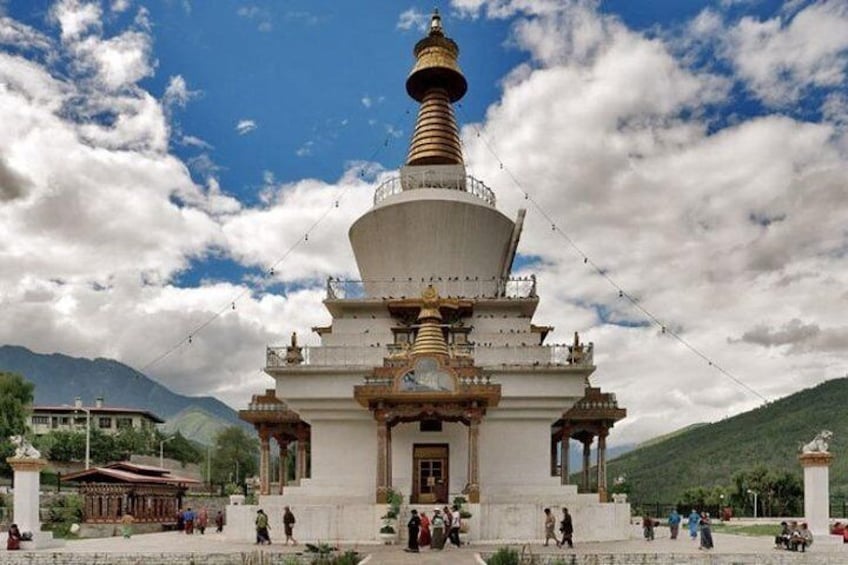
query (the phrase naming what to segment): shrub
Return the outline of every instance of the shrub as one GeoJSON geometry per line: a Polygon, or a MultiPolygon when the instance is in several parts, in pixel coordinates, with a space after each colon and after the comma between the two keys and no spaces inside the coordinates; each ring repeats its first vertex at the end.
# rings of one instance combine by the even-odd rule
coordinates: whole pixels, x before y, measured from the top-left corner
{"type": "Polygon", "coordinates": [[[49,508],[47,528],[53,532],[56,537],[65,538],[73,536],[70,531],[71,525],[82,521],[83,513],[83,503],[82,498],[78,495],[68,495],[56,498],[54,504],[49,508]]]}
{"type": "Polygon", "coordinates": [[[486,561],[487,565],[520,565],[520,559],[518,551],[515,549],[507,547],[502,547],[486,561]]]}

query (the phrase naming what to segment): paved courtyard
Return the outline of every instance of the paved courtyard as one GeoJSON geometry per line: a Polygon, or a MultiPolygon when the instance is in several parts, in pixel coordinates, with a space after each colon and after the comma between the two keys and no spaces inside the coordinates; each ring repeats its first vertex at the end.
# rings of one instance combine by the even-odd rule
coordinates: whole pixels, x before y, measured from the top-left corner
{"type": "MultiPolygon", "coordinates": [[[[260,548],[250,543],[228,541],[220,534],[195,535],[189,536],[176,532],[135,535],[129,540],[118,537],[69,541],[63,548],[33,552],[41,554],[53,554],[51,561],[58,564],[67,561],[79,562],[86,555],[98,555],[97,563],[108,562],[107,554],[136,555],[139,563],[155,561],[154,555],[181,554],[188,558],[190,554],[250,554],[260,550],[269,556],[275,556],[278,561],[283,554],[292,554],[303,551],[303,546],[289,547],[277,544],[260,548]]],[[[662,536],[651,543],[635,537],[624,541],[596,543],[577,543],[574,550],[544,547],[539,543],[513,547],[537,555],[564,556],[567,562],[586,562],[579,556],[604,555],[603,563],[635,562],[626,556],[637,557],[639,563],[687,562],[691,559],[701,562],[708,554],[698,549],[698,544],[685,537],[674,541],[662,536]]],[[[765,563],[764,557],[778,558],[781,563],[848,563],[848,552],[839,545],[814,544],[813,549],[805,555],[774,550],[770,539],[763,537],[751,537],[717,533],[714,535],[716,548],[710,554],[712,563],[765,563]]],[[[500,546],[484,545],[469,545],[460,549],[450,548],[440,552],[425,549],[419,554],[404,553],[402,546],[361,545],[357,546],[343,546],[342,549],[354,549],[365,555],[370,555],[368,565],[393,564],[409,564],[428,565],[477,563],[476,553],[496,551],[500,546]]],[[[0,562],[5,563],[11,554],[0,551],[0,562]]],[[[25,558],[22,552],[15,555],[14,563],[24,563],[17,558],[25,558]]],[[[634,536],[638,535],[638,530],[634,529],[634,536]]]]}

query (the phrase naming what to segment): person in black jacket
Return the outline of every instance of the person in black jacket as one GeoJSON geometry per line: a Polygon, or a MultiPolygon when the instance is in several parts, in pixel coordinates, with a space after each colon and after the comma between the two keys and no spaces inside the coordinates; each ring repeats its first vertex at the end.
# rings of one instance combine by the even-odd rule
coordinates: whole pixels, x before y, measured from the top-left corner
{"type": "Polygon", "coordinates": [[[563,517],[560,523],[560,531],[562,534],[562,540],[559,545],[561,547],[567,543],[569,548],[573,548],[573,529],[572,518],[566,507],[563,507],[563,517]]]}
{"type": "Polygon", "coordinates": [[[419,552],[418,540],[420,525],[421,522],[416,509],[412,509],[411,512],[411,517],[407,525],[408,527],[408,546],[404,551],[411,552],[419,552]]]}

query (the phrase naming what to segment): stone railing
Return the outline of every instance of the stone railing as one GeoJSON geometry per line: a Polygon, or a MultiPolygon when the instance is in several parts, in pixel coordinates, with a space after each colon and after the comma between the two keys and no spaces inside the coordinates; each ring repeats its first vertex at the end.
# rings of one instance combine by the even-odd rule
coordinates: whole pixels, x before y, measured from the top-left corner
{"type": "Polygon", "coordinates": [[[417,174],[414,183],[404,183],[402,177],[393,177],[383,182],[375,191],[373,201],[375,205],[389,197],[407,190],[414,190],[418,188],[434,188],[467,192],[494,207],[496,203],[496,198],[493,191],[481,181],[469,175],[461,176],[436,172],[429,172],[425,171],[417,174]]]}
{"type": "Polygon", "coordinates": [[[372,280],[367,281],[338,279],[331,277],[327,280],[327,299],[353,299],[370,297],[389,298],[405,298],[420,297],[422,292],[430,285],[434,286],[442,297],[467,298],[536,298],[536,278],[532,275],[528,277],[483,279],[467,277],[435,277],[415,279],[410,278],[406,279],[372,280]]]}
{"type": "MultiPolygon", "coordinates": [[[[475,365],[483,367],[512,366],[593,366],[593,345],[591,342],[580,347],[576,356],[572,345],[529,346],[491,346],[467,344],[451,346],[452,355],[473,357],[475,365]]],[[[369,367],[382,366],[384,358],[403,353],[402,349],[393,345],[387,346],[303,346],[303,365],[318,366],[362,366],[369,367]]],[[[286,347],[268,347],[267,353],[266,367],[271,368],[294,366],[285,364],[286,347]]]]}

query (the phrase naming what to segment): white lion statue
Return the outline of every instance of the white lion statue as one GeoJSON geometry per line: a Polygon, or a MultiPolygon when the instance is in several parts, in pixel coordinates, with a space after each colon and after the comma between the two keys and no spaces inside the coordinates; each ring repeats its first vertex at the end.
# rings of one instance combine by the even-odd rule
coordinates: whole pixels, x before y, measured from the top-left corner
{"type": "Polygon", "coordinates": [[[823,430],[817,434],[813,440],[808,443],[803,445],[801,449],[802,453],[828,453],[828,442],[831,440],[833,435],[831,431],[827,430],[823,430]]]}
{"type": "Polygon", "coordinates": [[[15,458],[30,459],[38,459],[42,456],[39,451],[33,447],[31,443],[27,439],[20,435],[15,435],[10,437],[10,441],[15,447],[15,458]]]}

